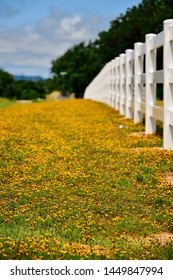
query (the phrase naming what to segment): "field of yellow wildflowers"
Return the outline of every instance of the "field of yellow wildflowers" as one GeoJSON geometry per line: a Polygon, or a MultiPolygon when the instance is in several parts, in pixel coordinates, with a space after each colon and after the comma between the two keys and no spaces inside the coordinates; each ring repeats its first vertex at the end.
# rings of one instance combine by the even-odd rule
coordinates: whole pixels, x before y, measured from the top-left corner
{"type": "Polygon", "coordinates": [[[163,151],[161,138],[158,134],[146,136],[136,133],[144,130],[143,125],[136,125],[130,120],[126,120],[114,110],[103,104],[86,100],[68,100],[21,105],[0,109],[0,252],[0,259],[143,259],[173,259],[173,226],[172,222],[173,214],[173,185],[170,179],[173,171],[173,151],[163,151]]]}

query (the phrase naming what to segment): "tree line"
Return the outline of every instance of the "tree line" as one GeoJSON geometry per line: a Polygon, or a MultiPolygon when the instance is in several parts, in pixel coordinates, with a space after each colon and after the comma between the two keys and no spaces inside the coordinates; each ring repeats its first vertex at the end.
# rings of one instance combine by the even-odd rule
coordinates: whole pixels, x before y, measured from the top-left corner
{"type": "MultiPolygon", "coordinates": [[[[96,40],[87,44],[83,42],[71,48],[65,52],[65,54],[52,61],[51,71],[55,76],[54,81],[60,88],[61,84],[61,78],[59,74],[62,69],[68,73],[66,80],[67,90],[75,92],[77,98],[83,97],[84,91],[87,86],[91,81],[107,62],[125,52],[125,49],[134,48],[134,43],[139,42],[144,42],[146,33],[153,33],[157,34],[163,30],[163,21],[167,19],[173,18],[173,0],[144,0],[138,5],[128,9],[125,14],[122,14],[112,21],[108,30],[100,32],[96,40]]],[[[162,67],[162,51],[158,52],[157,63],[160,68],[162,67]]]]}
{"type": "MultiPolygon", "coordinates": [[[[64,81],[65,83],[65,88],[66,92],[74,92],[76,98],[82,98],[86,87],[107,62],[119,55],[129,48],[134,48],[134,42],[144,42],[146,33],[158,33],[163,30],[163,20],[173,18],[173,0],[142,0],[139,5],[128,9],[125,14],[122,14],[112,21],[108,30],[100,32],[96,40],[87,42],[82,42],[69,49],[61,56],[55,59],[51,63],[51,72],[53,77],[39,84],[33,82],[32,85],[23,81],[17,84],[15,90],[12,81],[4,92],[5,95],[8,92],[10,99],[11,97],[10,92],[16,92],[16,96],[21,98],[21,95],[28,96],[30,91],[25,91],[26,88],[32,88],[33,92],[38,92],[43,95],[46,92],[50,92],[54,90],[61,90],[63,93],[64,87],[64,81]],[[62,78],[61,71],[66,72],[66,75],[62,78]]],[[[157,67],[161,67],[162,59],[162,51],[158,51],[157,62],[158,60],[157,67]]],[[[2,92],[1,89],[1,77],[0,80],[0,96],[2,92]]],[[[9,77],[9,81],[13,78],[9,77]]]]}
{"type": "Polygon", "coordinates": [[[40,98],[44,99],[47,91],[46,82],[44,81],[38,81],[22,80],[16,81],[12,75],[2,69],[0,69],[0,96],[3,97],[7,98],[12,99],[14,98],[19,100],[22,99],[29,100],[33,100],[39,98],[40,98]]]}

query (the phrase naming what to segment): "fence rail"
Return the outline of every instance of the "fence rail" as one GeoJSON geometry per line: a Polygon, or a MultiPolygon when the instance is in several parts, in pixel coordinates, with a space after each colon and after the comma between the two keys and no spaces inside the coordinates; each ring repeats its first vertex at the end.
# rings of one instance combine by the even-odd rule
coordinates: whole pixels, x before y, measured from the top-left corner
{"type": "Polygon", "coordinates": [[[134,43],[134,50],[128,49],[117,57],[106,64],[100,72],[87,87],[84,94],[84,98],[94,100],[105,103],[114,108],[127,118],[133,119],[135,123],[142,122],[145,113],[145,134],[156,133],[156,120],[159,120],[163,122],[163,145],[164,149],[173,149],[173,19],[164,21],[163,31],[158,34],[147,34],[145,37],[145,43],[134,43]],[[163,84],[163,108],[156,106],[156,84],[163,84]],[[163,69],[157,70],[157,51],[159,48],[163,48],[163,69]]]}

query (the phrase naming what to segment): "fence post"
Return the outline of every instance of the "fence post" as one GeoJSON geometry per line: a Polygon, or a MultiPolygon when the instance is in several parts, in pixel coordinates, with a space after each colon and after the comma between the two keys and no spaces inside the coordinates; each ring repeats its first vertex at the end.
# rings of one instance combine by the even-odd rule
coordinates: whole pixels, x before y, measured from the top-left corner
{"type": "Polygon", "coordinates": [[[134,61],[135,65],[134,78],[134,122],[137,123],[142,122],[143,118],[143,115],[141,111],[141,106],[140,102],[142,102],[142,97],[143,91],[142,87],[141,76],[143,72],[143,58],[141,54],[141,48],[143,45],[143,43],[135,43],[134,48],[134,61]]]}
{"type": "Polygon", "coordinates": [[[112,93],[111,82],[112,84],[111,77],[111,61],[109,61],[108,64],[107,74],[108,86],[108,104],[111,108],[112,93]]]}
{"type": "Polygon", "coordinates": [[[120,58],[118,57],[117,56],[115,60],[116,64],[116,78],[115,82],[116,92],[115,107],[118,111],[120,107],[120,58]]]}
{"type": "Polygon", "coordinates": [[[109,73],[108,71],[109,75],[109,93],[110,91],[109,96],[109,104],[110,108],[112,105],[112,61],[110,61],[109,64],[109,73]]]}
{"type": "Polygon", "coordinates": [[[108,102],[109,98],[109,94],[108,79],[108,72],[107,74],[108,70],[108,63],[106,63],[105,67],[105,71],[104,86],[104,92],[105,90],[104,99],[105,100],[104,103],[109,104],[108,102]]]}
{"type": "Polygon", "coordinates": [[[113,86],[114,80],[113,82],[114,77],[113,72],[113,60],[111,60],[110,63],[110,106],[113,107],[114,92],[114,84],[113,86]]]}
{"type": "Polygon", "coordinates": [[[113,59],[112,62],[112,107],[115,108],[115,93],[116,95],[115,89],[116,91],[115,86],[115,82],[116,72],[116,68],[115,59],[113,59]]]}
{"type": "Polygon", "coordinates": [[[125,73],[126,75],[125,70],[125,61],[126,55],[124,54],[120,54],[120,113],[121,115],[125,115],[125,73]]]}
{"type": "Polygon", "coordinates": [[[104,93],[105,95],[104,90],[104,81],[105,69],[105,65],[102,70],[100,71],[102,71],[101,76],[100,86],[101,94],[101,102],[105,103],[104,102],[104,93]]]}
{"type": "Polygon", "coordinates": [[[170,73],[169,74],[170,70],[173,70],[173,41],[172,37],[173,37],[171,33],[172,31],[171,27],[173,26],[173,20],[165,20],[164,23],[164,113],[163,134],[163,143],[164,149],[173,149],[173,84],[170,73]]]}
{"type": "Polygon", "coordinates": [[[106,64],[103,69],[103,74],[102,85],[103,99],[102,97],[103,103],[106,103],[106,64]]]}
{"type": "Polygon", "coordinates": [[[132,119],[133,117],[133,111],[132,104],[133,100],[134,84],[134,51],[130,49],[126,50],[126,105],[125,114],[126,118],[128,118],[132,119]]]}
{"type": "Polygon", "coordinates": [[[112,95],[111,88],[111,61],[108,62],[107,75],[107,79],[108,93],[108,103],[107,103],[110,107],[111,105],[111,93],[112,95]]]}
{"type": "Polygon", "coordinates": [[[146,101],[145,99],[146,105],[146,110],[145,129],[145,133],[148,134],[155,133],[156,131],[156,120],[152,115],[152,110],[153,110],[152,106],[156,104],[156,85],[152,80],[152,74],[155,70],[156,72],[156,49],[154,49],[152,48],[153,42],[153,38],[157,35],[153,34],[147,34],[146,37],[146,65],[146,101]]]}

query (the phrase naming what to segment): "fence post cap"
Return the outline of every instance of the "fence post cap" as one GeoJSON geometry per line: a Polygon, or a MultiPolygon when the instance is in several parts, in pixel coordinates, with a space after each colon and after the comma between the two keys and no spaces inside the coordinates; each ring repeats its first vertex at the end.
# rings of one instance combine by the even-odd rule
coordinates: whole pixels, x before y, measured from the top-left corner
{"type": "Polygon", "coordinates": [[[125,55],[125,53],[121,53],[120,56],[120,57],[124,57],[125,55]]]}
{"type": "Polygon", "coordinates": [[[140,42],[136,42],[135,45],[142,45],[144,43],[140,42]]]}
{"type": "Polygon", "coordinates": [[[168,25],[173,24],[173,19],[168,19],[164,21],[164,25],[168,25]]]}
{"type": "Polygon", "coordinates": [[[126,52],[133,52],[133,50],[131,49],[127,49],[126,52]]]}
{"type": "Polygon", "coordinates": [[[126,53],[131,53],[135,50],[131,49],[128,49],[127,48],[126,53]]]}
{"type": "Polygon", "coordinates": [[[154,38],[156,35],[157,34],[150,33],[148,34],[146,34],[145,37],[146,39],[150,38],[154,38]]]}
{"type": "Polygon", "coordinates": [[[134,48],[135,52],[141,49],[144,44],[145,43],[140,42],[136,42],[134,45],[134,48]]]}

